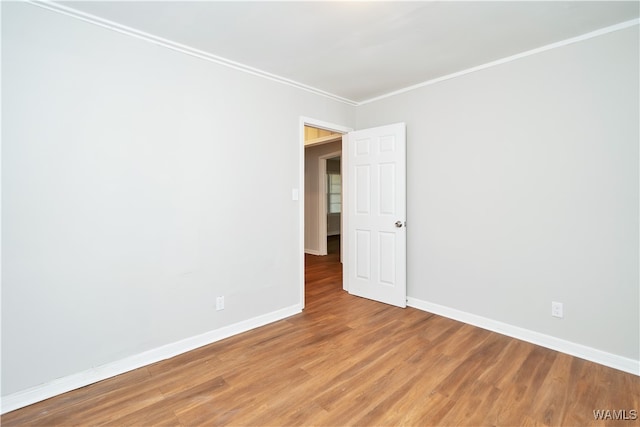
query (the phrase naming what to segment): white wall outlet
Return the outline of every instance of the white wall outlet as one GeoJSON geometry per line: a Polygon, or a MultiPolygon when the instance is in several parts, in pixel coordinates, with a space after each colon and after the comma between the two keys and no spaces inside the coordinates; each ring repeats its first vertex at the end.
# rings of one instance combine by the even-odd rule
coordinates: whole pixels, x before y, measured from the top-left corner
{"type": "Polygon", "coordinates": [[[563,318],[563,304],[559,302],[552,302],[551,316],[559,318],[563,318]]]}
{"type": "Polygon", "coordinates": [[[225,309],[224,308],[224,296],[218,296],[216,299],[216,309],[217,311],[225,309]]]}

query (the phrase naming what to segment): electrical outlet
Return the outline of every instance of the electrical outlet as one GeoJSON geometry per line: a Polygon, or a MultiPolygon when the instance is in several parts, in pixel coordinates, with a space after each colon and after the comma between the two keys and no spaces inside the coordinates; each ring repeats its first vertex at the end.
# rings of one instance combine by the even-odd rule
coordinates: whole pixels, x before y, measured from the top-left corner
{"type": "Polygon", "coordinates": [[[563,304],[559,302],[552,302],[551,316],[559,318],[563,318],[563,304]]]}
{"type": "Polygon", "coordinates": [[[225,309],[224,308],[224,296],[218,296],[216,299],[216,309],[217,311],[225,309]]]}

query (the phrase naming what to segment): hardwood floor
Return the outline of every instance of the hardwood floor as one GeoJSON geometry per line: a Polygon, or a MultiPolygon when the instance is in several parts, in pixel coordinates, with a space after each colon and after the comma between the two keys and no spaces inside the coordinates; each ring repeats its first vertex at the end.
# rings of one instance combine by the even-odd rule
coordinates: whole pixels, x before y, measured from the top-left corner
{"type": "Polygon", "coordinates": [[[120,425],[349,426],[412,426],[551,425],[574,426],[597,425],[640,426],[640,420],[594,421],[594,409],[615,410],[615,417],[633,418],[633,410],[640,411],[640,378],[573,357],[412,308],[402,309],[351,296],[341,290],[341,265],[335,252],[325,257],[306,256],[307,306],[303,313],[184,354],[3,415],[2,426],[43,425],[120,425]]]}

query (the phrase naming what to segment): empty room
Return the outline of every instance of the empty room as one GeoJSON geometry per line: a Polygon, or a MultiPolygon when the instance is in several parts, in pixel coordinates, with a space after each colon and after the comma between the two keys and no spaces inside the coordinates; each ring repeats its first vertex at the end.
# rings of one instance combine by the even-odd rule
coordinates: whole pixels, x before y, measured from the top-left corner
{"type": "Polygon", "coordinates": [[[85,425],[384,426],[640,425],[640,1],[405,2],[41,1],[1,1],[1,419],[2,425],[85,425]]]}

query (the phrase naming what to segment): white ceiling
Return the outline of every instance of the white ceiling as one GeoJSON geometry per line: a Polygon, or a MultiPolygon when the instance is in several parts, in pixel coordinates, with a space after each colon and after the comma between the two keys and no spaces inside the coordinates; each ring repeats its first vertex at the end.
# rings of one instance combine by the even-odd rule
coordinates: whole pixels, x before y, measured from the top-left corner
{"type": "Polygon", "coordinates": [[[635,1],[590,1],[436,2],[432,1],[412,2],[293,2],[143,1],[139,2],[121,1],[58,2],[86,13],[293,81],[300,83],[357,103],[430,80],[616,24],[639,18],[639,3],[635,1]]]}

